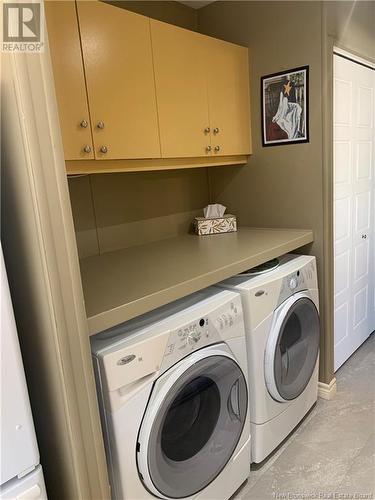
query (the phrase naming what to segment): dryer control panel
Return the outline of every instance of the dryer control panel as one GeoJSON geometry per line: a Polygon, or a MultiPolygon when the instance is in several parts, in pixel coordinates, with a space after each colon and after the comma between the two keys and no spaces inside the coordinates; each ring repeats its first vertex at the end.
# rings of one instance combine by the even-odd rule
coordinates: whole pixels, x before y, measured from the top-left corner
{"type": "Polygon", "coordinates": [[[244,335],[243,315],[240,297],[237,297],[223,306],[219,307],[209,314],[198,317],[191,321],[171,331],[164,354],[162,368],[165,369],[174,364],[181,359],[197,349],[223,341],[227,339],[239,336],[244,335]]]}
{"type": "Polygon", "coordinates": [[[316,275],[316,270],[314,260],[308,264],[284,277],[282,281],[280,293],[277,305],[278,305],[285,301],[288,297],[297,292],[308,289],[317,288],[316,275]]]}

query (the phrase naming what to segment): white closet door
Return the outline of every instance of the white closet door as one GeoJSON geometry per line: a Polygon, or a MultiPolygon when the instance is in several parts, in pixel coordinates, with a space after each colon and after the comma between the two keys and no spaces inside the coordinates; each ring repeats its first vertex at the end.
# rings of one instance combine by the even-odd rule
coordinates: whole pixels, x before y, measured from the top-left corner
{"type": "Polygon", "coordinates": [[[375,329],[375,297],[374,290],[375,272],[374,229],[375,222],[374,205],[374,161],[375,71],[335,54],[334,59],[334,229],[335,293],[334,297],[335,307],[334,315],[335,329],[335,371],[339,368],[375,329]]]}

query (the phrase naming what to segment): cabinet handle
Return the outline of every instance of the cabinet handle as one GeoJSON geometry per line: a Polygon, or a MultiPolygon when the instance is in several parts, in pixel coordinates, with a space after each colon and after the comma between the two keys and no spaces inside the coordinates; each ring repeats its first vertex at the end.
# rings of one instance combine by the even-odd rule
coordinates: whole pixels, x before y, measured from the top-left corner
{"type": "Polygon", "coordinates": [[[101,153],[106,154],[108,152],[108,148],[104,145],[102,147],[101,145],[100,151],[101,153]]]}
{"type": "Polygon", "coordinates": [[[204,132],[206,135],[210,133],[210,127],[206,127],[204,130],[204,132]]]}
{"type": "Polygon", "coordinates": [[[220,150],[220,146],[215,146],[214,150],[215,152],[219,152],[220,150]]]}
{"type": "Polygon", "coordinates": [[[206,148],[206,152],[209,153],[207,152],[211,152],[212,148],[209,144],[206,148]]]}
{"type": "Polygon", "coordinates": [[[215,135],[219,133],[219,127],[218,129],[217,127],[213,129],[213,132],[215,135]]]}
{"type": "Polygon", "coordinates": [[[80,125],[82,128],[86,128],[88,127],[88,123],[87,120],[82,120],[80,123],[80,125]]]}
{"type": "Polygon", "coordinates": [[[104,123],[103,121],[99,121],[97,124],[97,128],[102,129],[104,129],[104,123]]]}
{"type": "Polygon", "coordinates": [[[362,239],[367,239],[367,235],[366,234],[362,234],[361,238],[362,236],[362,239]]]}
{"type": "Polygon", "coordinates": [[[91,146],[89,145],[85,145],[83,149],[84,152],[86,153],[90,153],[91,151],[91,146]]]}

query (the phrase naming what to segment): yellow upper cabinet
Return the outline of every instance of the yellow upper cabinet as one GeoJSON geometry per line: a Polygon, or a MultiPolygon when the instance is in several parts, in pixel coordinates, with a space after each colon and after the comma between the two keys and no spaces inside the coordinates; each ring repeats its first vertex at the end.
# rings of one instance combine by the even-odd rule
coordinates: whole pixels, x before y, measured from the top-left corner
{"type": "Polygon", "coordinates": [[[200,157],[211,154],[211,145],[208,109],[206,62],[204,55],[204,46],[205,38],[197,33],[176,27],[159,21],[151,20],[151,31],[159,119],[160,131],[162,158],[192,157],[200,157]]]}
{"type": "Polygon", "coordinates": [[[94,159],[90,121],[85,82],[75,2],[69,1],[46,1],[45,8],[49,40],[60,120],[65,158],[66,160],[89,159],[94,159]]]}
{"type": "Polygon", "coordinates": [[[95,158],[100,159],[119,159],[160,158],[160,148],[150,31],[150,19],[146,17],[97,1],[78,1],[77,6],[86,79],[93,130],[93,138],[95,149],[95,158]]]}
{"type": "Polygon", "coordinates": [[[248,49],[234,44],[212,38],[207,38],[209,62],[206,66],[208,74],[208,92],[210,123],[212,134],[212,149],[214,155],[247,155],[251,153],[250,103],[249,86],[248,49]]]}
{"type": "Polygon", "coordinates": [[[151,30],[162,155],[163,158],[184,157],[247,155],[251,153],[249,88],[248,49],[151,19],[151,30]]]}
{"type": "Polygon", "coordinates": [[[50,1],[46,2],[47,23],[66,160],[113,160],[105,162],[67,162],[67,170],[72,173],[157,169],[181,167],[246,163],[246,157],[251,151],[248,49],[142,16],[100,1],[50,1]]]}

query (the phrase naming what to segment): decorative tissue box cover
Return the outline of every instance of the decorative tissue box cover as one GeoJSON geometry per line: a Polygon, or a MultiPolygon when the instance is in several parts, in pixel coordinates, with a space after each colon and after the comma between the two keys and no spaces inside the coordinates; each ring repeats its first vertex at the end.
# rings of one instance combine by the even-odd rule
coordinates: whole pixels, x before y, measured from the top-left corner
{"type": "Polygon", "coordinates": [[[222,233],[233,232],[237,231],[237,223],[236,216],[229,214],[227,214],[221,217],[215,218],[196,217],[194,220],[194,229],[196,234],[201,235],[215,234],[222,233]]]}

